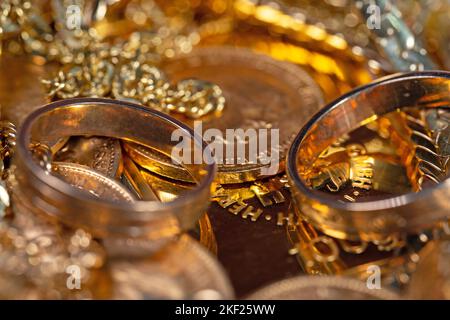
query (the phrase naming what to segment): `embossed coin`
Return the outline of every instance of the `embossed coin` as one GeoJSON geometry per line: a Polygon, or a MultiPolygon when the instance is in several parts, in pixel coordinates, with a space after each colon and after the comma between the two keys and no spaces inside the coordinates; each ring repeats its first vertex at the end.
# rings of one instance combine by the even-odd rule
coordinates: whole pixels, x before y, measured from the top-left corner
{"type": "Polygon", "coordinates": [[[133,202],[135,200],[128,190],[119,183],[101,174],[86,166],[72,163],[60,162],[52,162],[52,169],[54,174],[74,187],[85,191],[98,198],[118,202],[133,202]]]}
{"type": "Polygon", "coordinates": [[[248,296],[248,300],[337,300],[367,300],[378,299],[391,300],[398,299],[398,296],[393,292],[383,289],[369,289],[364,282],[355,279],[338,276],[300,276],[280,281],[265,287],[248,296]]]}
{"type": "MultiPolygon", "coordinates": [[[[219,85],[222,90],[226,100],[225,108],[220,112],[200,118],[203,132],[208,129],[218,129],[225,140],[227,129],[241,129],[245,132],[250,129],[255,129],[257,135],[261,133],[260,129],[267,129],[267,137],[258,138],[258,151],[249,146],[251,140],[244,136],[244,140],[234,137],[235,145],[230,147],[230,142],[226,140],[221,152],[215,156],[223,160],[219,165],[218,179],[219,183],[239,183],[245,181],[251,181],[265,176],[260,169],[271,166],[266,161],[278,151],[280,163],[278,171],[282,170],[286,151],[291,141],[308,119],[319,109],[323,101],[321,91],[311,77],[302,69],[295,65],[275,60],[267,56],[257,54],[245,49],[221,47],[209,47],[195,50],[190,54],[176,58],[167,62],[163,68],[171,80],[175,82],[190,78],[197,78],[209,81],[219,85]],[[270,140],[275,134],[273,130],[279,129],[279,140],[273,145],[270,140]],[[244,145],[246,151],[244,155],[239,150],[237,144],[244,145]],[[234,150],[233,155],[225,150],[229,148],[234,150]]],[[[179,115],[173,114],[182,120],[192,124],[192,120],[186,119],[179,115]]],[[[221,137],[215,137],[215,142],[221,137]]]]}
{"type": "MultiPolygon", "coordinates": [[[[164,202],[169,202],[173,201],[181,195],[194,187],[196,185],[169,180],[145,170],[138,170],[140,171],[133,174],[141,176],[139,180],[143,179],[139,184],[146,183],[151,191],[150,197],[148,197],[148,192],[142,192],[144,188],[131,186],[131,190],[135,190],[138,198],[143,195],[147,200],[154,200],[164,202]]],[[[109,256],[120,257],[145,257],[154,252],[160,248],[160,243],[154,240],[150,241],[146,239],[114,238],[103,239],[103,244],[108,252],[109,256]]],[[[212,253],[217,255],[217,244],[214,232],[208,215],[206,212],[198,221],[194,229],[190,230],[190,234],[212,253]]],[[[126,156],[124,159],[124,172],[130,171],[130,161],[126,156]]],[[[126,185],[130,185],[129,179],[126,178],[124,173],[122,182],[126,185]]],[[[130,184],[134,185],[136,181],[130,184]]],[[[138,171],[137,168],[133,171],[138,171]]]]}
{"type": "Polygon", "coordinates": [[[55,154],[54,159],[55,161],[76,163],[87,166],[109,177],[115,178],[121,175],[122,167],[122,155],[120,143],[118,140],[106,137],[71,137],[65,146],[55,154]]]}
{"type": "Polygon", "coordinates": [[[112,260],[110,264],[110,270],[113,283],[112,299],[233,299],[233,291],[225,272],[215,259],[199,244],[187,235],[183,235],[178,241],[170,244],[162,250],[148,258],[131,262],[124,260],[112,260]]]}

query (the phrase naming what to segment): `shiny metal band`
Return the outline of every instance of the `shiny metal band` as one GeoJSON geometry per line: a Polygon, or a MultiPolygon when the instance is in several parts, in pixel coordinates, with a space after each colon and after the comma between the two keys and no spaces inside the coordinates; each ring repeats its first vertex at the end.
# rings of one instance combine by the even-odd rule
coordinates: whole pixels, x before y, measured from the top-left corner
{"type": "Polygon", "coordinates": [[[97,237],[120,237],[141,238],[149,240],[159,240],[172,237],[194,226],[209,204],[210,190],[216,169],[213,159],[200,164],[186,164],[186,168],[197,182],[197,186],[171,202],[162,203],[157,201],[113,202],[98,199],[65,183],[56,177],[49,174],[34,161],[28,147],[31,139],[49,144],[61,137],[77,135],[86,136],[107,136],[152,146],[169,155],[178,141],[171,141],[171,136],[174,130],[181,130],[185,139],[189,139],[192,147],[190,151],[202,154],[209,149],[205,143],[189,128],[178,121],[162,113],[131,103],[105,99],[86,98],[66,100],[52,103],[37,110],[28,116],[19,131],[15,163],[17,167],[16,176],[18,186],[14,192],[16,199],[25,196],[30,199],[33,210],[74,226],[82,227],[97,237]]]}
{"type": "Polygon", "coordinates": [[[325,194],[319,191],[310,189],[300,177],[299,170],[312,164],[323,150],[341,136],[391,111],[413,106],[419,106],[429,108],[450,108],[450,72],[431,71],[396,75],[384,78],[365,86],[356,89],[326,106],[308,122],[294,140],[288,155],[287,171],[295,200],[302,213],[317,227],[329,235],[339,238],[358,239],[369,241],[380,239],[396,232],[411,231],[428,227],[438,220],[449,216],[450,206],[448,201],[450,194],[450,178],[435,186],[417,193],[410,193],[381,200],[356,203],[343,203],[327,198],[325,194]]]}

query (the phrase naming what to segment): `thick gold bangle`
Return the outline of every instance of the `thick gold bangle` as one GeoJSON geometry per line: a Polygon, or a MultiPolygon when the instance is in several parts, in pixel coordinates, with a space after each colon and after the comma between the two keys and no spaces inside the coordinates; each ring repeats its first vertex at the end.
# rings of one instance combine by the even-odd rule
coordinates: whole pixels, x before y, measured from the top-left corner
{"type": "Polygon", "coordinates": [[[85,98],[58,101],[47,105],[30,114],[25,120],[18,133],[16,159],[15,157],[17,187],[14,191],[15,197],[27,196],[37,214],[44,214],[75,227],[81,227],[100,238],[141,238],[147,240],[153,240],[157,243],[165,243],[163,239],[169,239],[185,230],[192,228],[208,207],[212,183],[217,169],[213,159],[209,158],[199,164],[185,164],[186,168],[196,181],[198,185],[170,202],[163,203],[156,201],[114,202],[98,199],[65,183],[56,177],[50,175],[34,161],[28,147],[31,139],[44,143],[52,141],[59,137],[72,136],[104,136],[117,138],[152,146],[169,155],[178,141],[170,141],[173,130],[182,130],[184,138],[191,140],[191,153],[198,152],[204,157],[210,155],[206,143],[189,128],[180,122],[162,113],[131,103],[106,99],[85,98]]]}
{"type": "Polygon", "coordinates": [[[380,200],[355,203],[347,203],[336,201],[324,196],[323,192],[309,188],[299,175],[299,168],[306,168],[312,165],[322,151],[343,135],[389,112],[399,109],[416,106],[427,108],[448,108],[450,104],[450,73],[441,71],[428,71],[393,75],[359,88],[339,98],[325,107],[304,126],[293,142],[288,155],[287,171],[295,201],[301,212],[312,224],[331,236],[337,238],[370,241],[384,238],[396,232],[417,231],[431,226],[437,221],[450,216],[450,178],[434,186],[417,193],[411,193],[380,200]]]}

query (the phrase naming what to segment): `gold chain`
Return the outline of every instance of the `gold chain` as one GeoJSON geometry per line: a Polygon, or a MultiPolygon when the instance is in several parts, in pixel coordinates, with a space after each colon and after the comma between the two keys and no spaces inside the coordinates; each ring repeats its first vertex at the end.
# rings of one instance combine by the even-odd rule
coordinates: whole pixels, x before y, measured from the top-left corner
{"type": "MultiPolygon", "coordinates": [[[[61,30],[54,32],[37,7],[32,6],[30,1],[8,0],[1,5],[0,28],[0,44],[9,43],[15,44],[15,53],[20,52],[19,47],[25,52],[44,57],[46,61],[56,61],[63,65],[53,79],[43,81],[47,88],[49,97],[61,99],[77,97],[107,97],[130,100],[164,112],[182,113],[188,117],[195,119],[210,113],[219,112],[224,108],[225,100],[221,88],[211,82],[195,79],[186,79],[172,85],[162,71],[155,66],[164,58],[172,57],[178,54],[189,52],[199,39],[196,31],[185,34],[178,28],[170,28],[168,19],[164,19],[160,11],[151,10],[154,25],[151,31],[132,33],[128,40],[112,43],[100,40],[94,28],[80,28],[72,30],[65,29],[60,20],[70,2],[63,2],[55,11],[57,26],[61,30]],[[14,34],[18,34],[20,43],[5,41],[14,34]]],[[[83,7],[84,1],[78,1],[76,6],[83,7]]]]}

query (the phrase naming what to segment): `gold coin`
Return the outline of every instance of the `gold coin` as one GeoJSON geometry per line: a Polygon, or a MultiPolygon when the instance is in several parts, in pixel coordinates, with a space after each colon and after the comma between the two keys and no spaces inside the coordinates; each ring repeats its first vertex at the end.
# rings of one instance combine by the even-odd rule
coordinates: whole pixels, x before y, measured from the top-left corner
{"type": "Polygon", "coordinates": [[[162,250],[148,258],[130,262],[126,260],[111,260],[110,269],[113,286],[112,299],[233,299],[233,291],[225,272],[215,259],[199,244],[187,235],[183,235],[178,241],[170,244],[162,250]]]}
{"type": "Polygon", "coordinates": [[[174,200],[183,194],[195,187],[195,184],[184,183],[177,181],[169,180],[145,170],[140,171],[144,178],[155,193],[158,198],[162,202],[169,202],[174,200]]]}
{"type": "Polygon", "coordinates": [[[364,282],[355,279],[338,276],[300,276],[289,279],[283,280],[267,286],[250,295],[247,299],[254,300],[345,300],[361,300],[384,299],[389,300],[398,299],[398,296],[393,292],[383,289],[369,289],[364,282]]]}
{"type": "MultiPolygon", "coordinates": [[[[147,171],[143,169],[139,170],[132,160],[125,156],[124,159],[124,173],[121,180],[125,186],[132,190],[138,199],[149,201],[171,202],[184,193],[196,186],[194,184],[184,183],[177,181],[173,181],[147,171]]],[[[162,242],[154,241],[156,240],[121,238],[108,238],[103,240],[103,244],[111,257],[145,257],[159,249],[162,242]]],[[[217,254],[217,243],[207,212],[199,220],[194,230],[189,233],[213,254],[217,254]]]]}
{"type": "MultiPolygon", "coordinates": [[[[215,83],[220,86],[226,99],[226,105],[222,112],[202,117],[202,130],[217,129],[226,137],[226,129],[273,129],[279,129],[279,143],[274,146],[270,144],[271,131],[268,130],[268,154],[272,154],[273,150],[278,150],[280,161],[279,171],[283,170],[285,153],[291,141],[308,119],[322,106],[323,100],[321,91],[311,77],[301,68],[292,64],[275,60],[265,55],[257,54],[245,49],[222,47],[200,48],[187,55],[176,58],[167,62],[162,68],[175,83],[190,78],[197,78],[215,83]]],[[[256,161],[250,161],[249,152],[242,159],[236,151],[228,159],[224,148],[223,155],[219,158],[224,159],[223,164],[219,164],[218,181],[222,183],[236,183],[255,180],[263,177],[261,170],[271,165],[262,163],[261,158],[265,154],[258,150],[256,161]]],[[[192,125],[193,120],[174,113],[174,116],[192,125]]]]}
{"type": "Polygon", "coordinates": [[[120,176],[122,169],[122,153],[120,143],[118,140],[112,138],[102,137],[71,137],[65,146],[54,155],[54,160],[60,162],[66,162],[75,163],[87,166],[107,176],[107,177],[116,178],[120,176]]]}
{"type": "MultiPolygon", "coordinates": [[[[165,202],[173,201],[183,193],[191,189],[194,185],[184,184],[167,180],[149,172],[142,170],[141,173],[147,182],[155,192],[160,201],[165,202]]],[[[189,233],[203,245],[213,254],[217,255],[217,243],[215,235],[208,213],[205,213],[199,220],[194,230],[189,233]]]]}
{"type": "Polygon", "coordinates": [[[72,163],[58,162],[53,162],[52,167],[53,173],[60,178],[74,187],[85,191],[97,198],[117,202],[133,202],[135,199],[128,190],[119,183],[101,174],[86,166],[72,163]]]}
{"type": "Polygon", "coordinates": [[[180,164],[173,163],[170,157],[150,147],[145,147],[139,144],[128,142],[123,142],[124,149],[133,160],[142,167],[150,171],[158,174],[162,176],[181,181],[194,183],[195,182],[193,178],[186,168],[185,168],[180,164]]]}
{"type": "Polygon", "coordinates": [[[157,196],[148,183],[135,163],[128,157],[123,157],[124,167],[123,174],[121,178],[122,183],[132,191],[139,200],[148,201],[157,201],[159,200],[157,196]]]}

